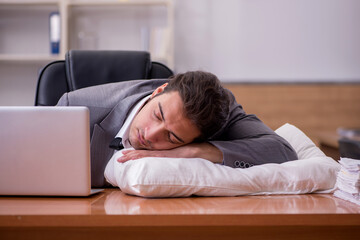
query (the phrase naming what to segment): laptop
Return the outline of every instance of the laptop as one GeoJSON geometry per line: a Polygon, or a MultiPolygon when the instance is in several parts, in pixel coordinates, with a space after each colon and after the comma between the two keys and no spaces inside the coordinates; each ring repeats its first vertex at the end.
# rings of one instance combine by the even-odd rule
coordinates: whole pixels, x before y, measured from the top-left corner
{"type": "Polygon", "coordinates": [[[44,196],[87,196],[102,191],[102,189],[91,189],[90,161],[89,118],[89,110],[85,107],[0,107],[0,195],[21,195],[44,196]]]}

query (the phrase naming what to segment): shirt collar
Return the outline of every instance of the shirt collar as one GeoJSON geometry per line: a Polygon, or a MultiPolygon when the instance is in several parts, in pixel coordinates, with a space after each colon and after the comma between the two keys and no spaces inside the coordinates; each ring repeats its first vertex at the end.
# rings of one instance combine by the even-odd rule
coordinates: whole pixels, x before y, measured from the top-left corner
{"type": "Polygon", "coordinates": [[[138,113],[143,106],[150,97],[152,95],[149,95],[143,98],[133,107],[120,130],[119,131],[116,136],[122,138],[122,142],[125,149],[128,148],[132,148],[129,141],[129,136],[130,126],[137,113],[138,113]]]}

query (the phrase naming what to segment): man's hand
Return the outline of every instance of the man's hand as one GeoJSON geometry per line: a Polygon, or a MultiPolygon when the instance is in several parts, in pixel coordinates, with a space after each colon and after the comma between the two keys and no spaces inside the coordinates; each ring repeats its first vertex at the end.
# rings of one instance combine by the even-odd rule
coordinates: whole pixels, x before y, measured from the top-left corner
{"type": "Polygon", "coordinates": [[[149,157],[161,157],[182,158],[196,158],[196,157],[205,159],[215,163],[222,163],[223,157],[222,152],[218,148],[213,145],[209,143],[193,143],[168,150],[122,150],[123,156],[118,159],[117,161],[122,163],[131,160],[135,160],[140,158],[149,157]]]}

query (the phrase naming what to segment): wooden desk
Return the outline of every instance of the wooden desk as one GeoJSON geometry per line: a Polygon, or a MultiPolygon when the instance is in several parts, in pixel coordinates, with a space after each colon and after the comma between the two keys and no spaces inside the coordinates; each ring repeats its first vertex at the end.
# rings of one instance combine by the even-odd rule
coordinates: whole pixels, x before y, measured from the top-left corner
{"type": "Polygon", "coordinates": [[[160,199],[148,199],[127,195],[116,189],[108,189],[103,193],[87,198],[5,197],[0,197],[0,239],[111,239],[115,238],[124,239],[218,239],[328,239],[349,239],[360,232],[360,207],[327,194],[228,197],[203,197],[160,199]]]}

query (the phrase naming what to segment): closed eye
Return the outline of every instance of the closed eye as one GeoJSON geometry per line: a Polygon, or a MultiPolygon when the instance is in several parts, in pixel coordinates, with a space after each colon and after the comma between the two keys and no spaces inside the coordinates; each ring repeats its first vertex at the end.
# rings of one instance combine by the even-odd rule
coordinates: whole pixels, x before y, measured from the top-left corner
{"type": "Polygon", "coordinates": [[[171,134],[169,131],[168,136],[168,141],[172,144],[178,144],[180,143],[174,142],[171,138],[171,134]]]}
{"type": "Polygon", "coordinates": [[[162,118],[157,114],[156,114],[155,110],[153,113],[154,117],[160,121],[162,121],[162,118]]]}
{"type": "MultiPolygon", "coordinates": [[[[183,140],[174,133],[175,132],[169,131],[168,136],[169,142],[176,144],[179,144],[176,142],[179,141],[181,143],[185,143],[184,140],[183,140]],[[173,136],[178,141],[175,142],[171,140],[171,136],[173,136]]],[[[158,119],[165,122],[166,121],[164,115],[162,107],[160,103],[159,101],[158,106],[160,112],[160,116],[158,115],[156,115],[157,119],[158,119]]]]}

